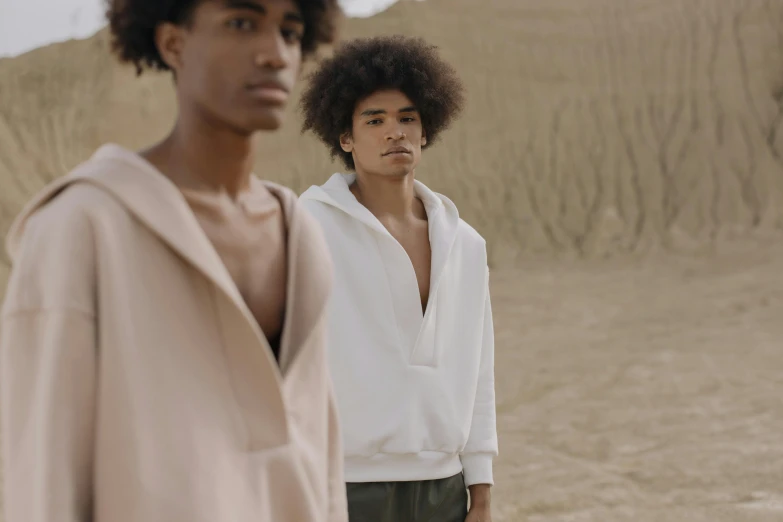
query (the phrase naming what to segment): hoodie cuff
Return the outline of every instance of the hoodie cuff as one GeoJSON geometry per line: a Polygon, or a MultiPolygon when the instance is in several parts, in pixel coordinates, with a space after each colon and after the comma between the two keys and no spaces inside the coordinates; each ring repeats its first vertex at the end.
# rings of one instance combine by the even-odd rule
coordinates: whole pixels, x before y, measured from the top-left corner
{"type": "Polygon", "coordinates": [[[478,484],[487,484],[494,485],[493,474],[493,455],[485,453],[475,453],[473,454],[465,454],[461,455],[461,459],[466,486],[470,486],[478,484]]]}

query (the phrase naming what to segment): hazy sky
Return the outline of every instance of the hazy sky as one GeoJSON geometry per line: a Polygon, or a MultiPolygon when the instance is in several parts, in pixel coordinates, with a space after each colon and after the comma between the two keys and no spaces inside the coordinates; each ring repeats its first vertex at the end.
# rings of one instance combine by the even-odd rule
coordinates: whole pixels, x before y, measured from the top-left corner
{"type": "MultiPolygon", "coordinates": [[[[104,25],[103,16],[104,0],[0,0],[0,57],[15,56],[46,44],[73,38],[84,38],[92,35],[104,25]]],[[[368,17],[383,11],[398,0],[339,0],[348,15],[354,17],[368,17]]]]}

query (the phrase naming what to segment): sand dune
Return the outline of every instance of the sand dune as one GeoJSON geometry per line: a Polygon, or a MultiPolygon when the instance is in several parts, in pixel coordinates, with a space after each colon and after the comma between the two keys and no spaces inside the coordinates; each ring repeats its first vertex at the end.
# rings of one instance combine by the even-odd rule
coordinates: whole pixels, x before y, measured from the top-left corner
{"type": "MultiPolygon", "coordinates": [[[[783,5],[773,0],[594,0],[588,3],[572,0],[432,0],[400,3],[376,18],[350,21],[345,36],[395,32],[423,35],[438,44],[464,75],[471,95],[467,113],[440,145],[427,153],[420,177],[453,197],[467,219],[488,238],[495,266],[512,266],[525,255],[574,253],[587,256],[621,252],[645,252],[655,247],[699,252],[723,236],[780,227],[783,190],[783,5]]],[[[130,70],[117,67],[105,51],[105,34],[89,40],[56,45],[11,60],[0,60],[0,139],[0,233],[27,195],[89,154],[100,142],[111,140],[137,147],[167,132],[174,114],[169,77],[149,75],[135,81],[130,70]]],[[[301,189],[326,177],[332,169],[318,143],[298,133],[298,116],[294,114],[282,133],[260,138],[258,172],[301,189]]]]}
{"type": "MultiPolygon", "coordinates": [[[[346,37],[391,32],[421,35],[440,45],[465,78],[470,93],[467,113],[439,145],[426,153],[419,178],[453,198],[464,217],[489,240],[497,318],[499,418],[503,456],[498,463],[496,522],[554,521],[722,522],[783,520],[783,444],[781,440],[781,335],[780,232],[783,227],[783,3],[776,0],[432,0],[400,3],[378,17],[348,23],[346,37]]],[[[103,141],[139,147],[167,133],[176,111],[168,76],[147,74],[137,79],[107,54],[105,33],[95,38],[55,45],[0,62],[0,234],[32,193],[89,155],[103,141]]],[[[311,136],[300,136],[294,110],[284,132],[259,138],[258,174],[301,190],[324,179],[337,168],[311,136]]],[[[0,293],[7,275],[6,261],[0,264],[0,293]]]]}

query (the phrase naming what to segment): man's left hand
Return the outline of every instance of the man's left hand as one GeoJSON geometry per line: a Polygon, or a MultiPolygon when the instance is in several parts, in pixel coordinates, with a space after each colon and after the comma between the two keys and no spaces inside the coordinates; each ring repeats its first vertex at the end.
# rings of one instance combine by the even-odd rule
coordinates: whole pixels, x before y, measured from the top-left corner
{"type": "Polygon", "coordinates": [[[489,504],[484,506],[479,506],[471,507],[465,522],[491,522],[491,510],[489,504]]]}
{"type": "Polygon", "coordinates": [[[471,502],[471,507],[465,522],[491,522],[491,511],[490,492],[491,486],[487,484],[477,484],[469,487],[471,502]]]}

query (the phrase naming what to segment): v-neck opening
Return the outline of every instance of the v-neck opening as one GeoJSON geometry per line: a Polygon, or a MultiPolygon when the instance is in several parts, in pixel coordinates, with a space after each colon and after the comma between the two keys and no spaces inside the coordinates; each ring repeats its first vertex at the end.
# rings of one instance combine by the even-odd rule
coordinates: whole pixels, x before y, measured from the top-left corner
{"type": "MultiPolygon", "coordinates": [[[[294,277],[294,262],[291,245],[291,230],[294,224],[294,216],[295,208],[287,209],[281,194],[272,186],[264,184],[262,180],[255,180],[263,185],[277,199],[284,217],[284,246],[286,258],[286,280],[284,296],[285,302],[281,328],[278,338],[279,346],[275,362],[275,366],[283,382],[287,374],[284,370],[283,363],[291,361],[286,361],[287,353],[291,348],[287,342],[290,335],[288,326],[292,316],[292,281],[294,277]]],[[[270,342],[262,328],[258,325],[259,330],[266,341],[266,346],[270,353],[274,355],[270,342]]]]}
{"type": "MultiPolygon", "coordinates": [[[[425,212],[427,212],[427,226],[430,251],[430,265],[429,286],[426,307],[422,305],[421,294],[418,283],[418,279],[413,261],[403,246],[391,232],[373,215],[373,217],[383,229],[387,239],[393,242],[398,253],[405,261],[402,268],[407,274],[406,278],[413,287],[411,290],[415,296],[417,314],[413,317],[409,316],[410,304],[404,304],[410,302],[411,294],[405,289],[401,296],[392,290],[392,301],[399,330],[400,339],[406,348],[407,357],[412,361],[417,347],[420,342],[422,333],[432,313],[434,306],[436,276],[433,266],[434,223],[435,213],[425,203],[425,212]],[[415,320],[415,328],[411,322],[415,320]]],[[[394,266],[387,265],[388,259],[384,263],[387,276],[394,266]]],[[[381,250],[381,258],[386,259],[381,250]]],[[[378,244],[376,248],[382,248],[378,244]]]]}
{"type": "MultiPolygon", "coordinates": [[[[285,380],[285,375],[282,364],[284,359],[287,338],[286,333],[292,309],[291,294],[292,274],[287,274],[285,316],[281,336],[280,362],[275,360],[270,344],[244,300],[216,250],[199,223],[178,186],[149,161],[138,153],[117,145],[106,145],[96,153],[97,158],[107,153],[134,164],[161,179],[162,183],[177,192],[182,203],[193,218],[194,223],[206,242],[216,258],[220,263],[226,276],[221,285],[215,275],[187,255],[181,254],[193,265],[222,292],[245,317],[246,321],[250,322],[258,341],[268,356],[272,370],[281,386],[285,380]],[[236,295],[223,286],[230,284],[236,295]]],[[[290,216],[284,203],[282,207],[285,214],[286,228],[288,232],[286,240],[286,266],[289,271],[294,270],[290,238],[294,222],[294,208],[290,209],[290,216]]],[[[256,178],[256,181],[262,183],[278,198],[277,189],[273,185],[256,178]]]]}
{"type": "Polygon", "coordinates": [[[420,182],[415,180],[415,195],[423,202],[427,216],[427,229],[430,251],[429,293],[423,306],[414,262],[403,246],[373,213],[358,201],[349,188],[356,175],[336,173],[325,185],[303,194],[305,198],[321,201],[363,224],[373,241],[378,263],[383,267],[389,293],[391,309],[396,325],[396,335],[401,351],[410,364],[427,366],[434,364],[433,355],[436,351],[422,345],[435,343],[433,327],[436,321],[439,286],[447,267],[448,259],[459,229],[459,217],[455,207],[448,199],[433,192],[420,182]]]}

